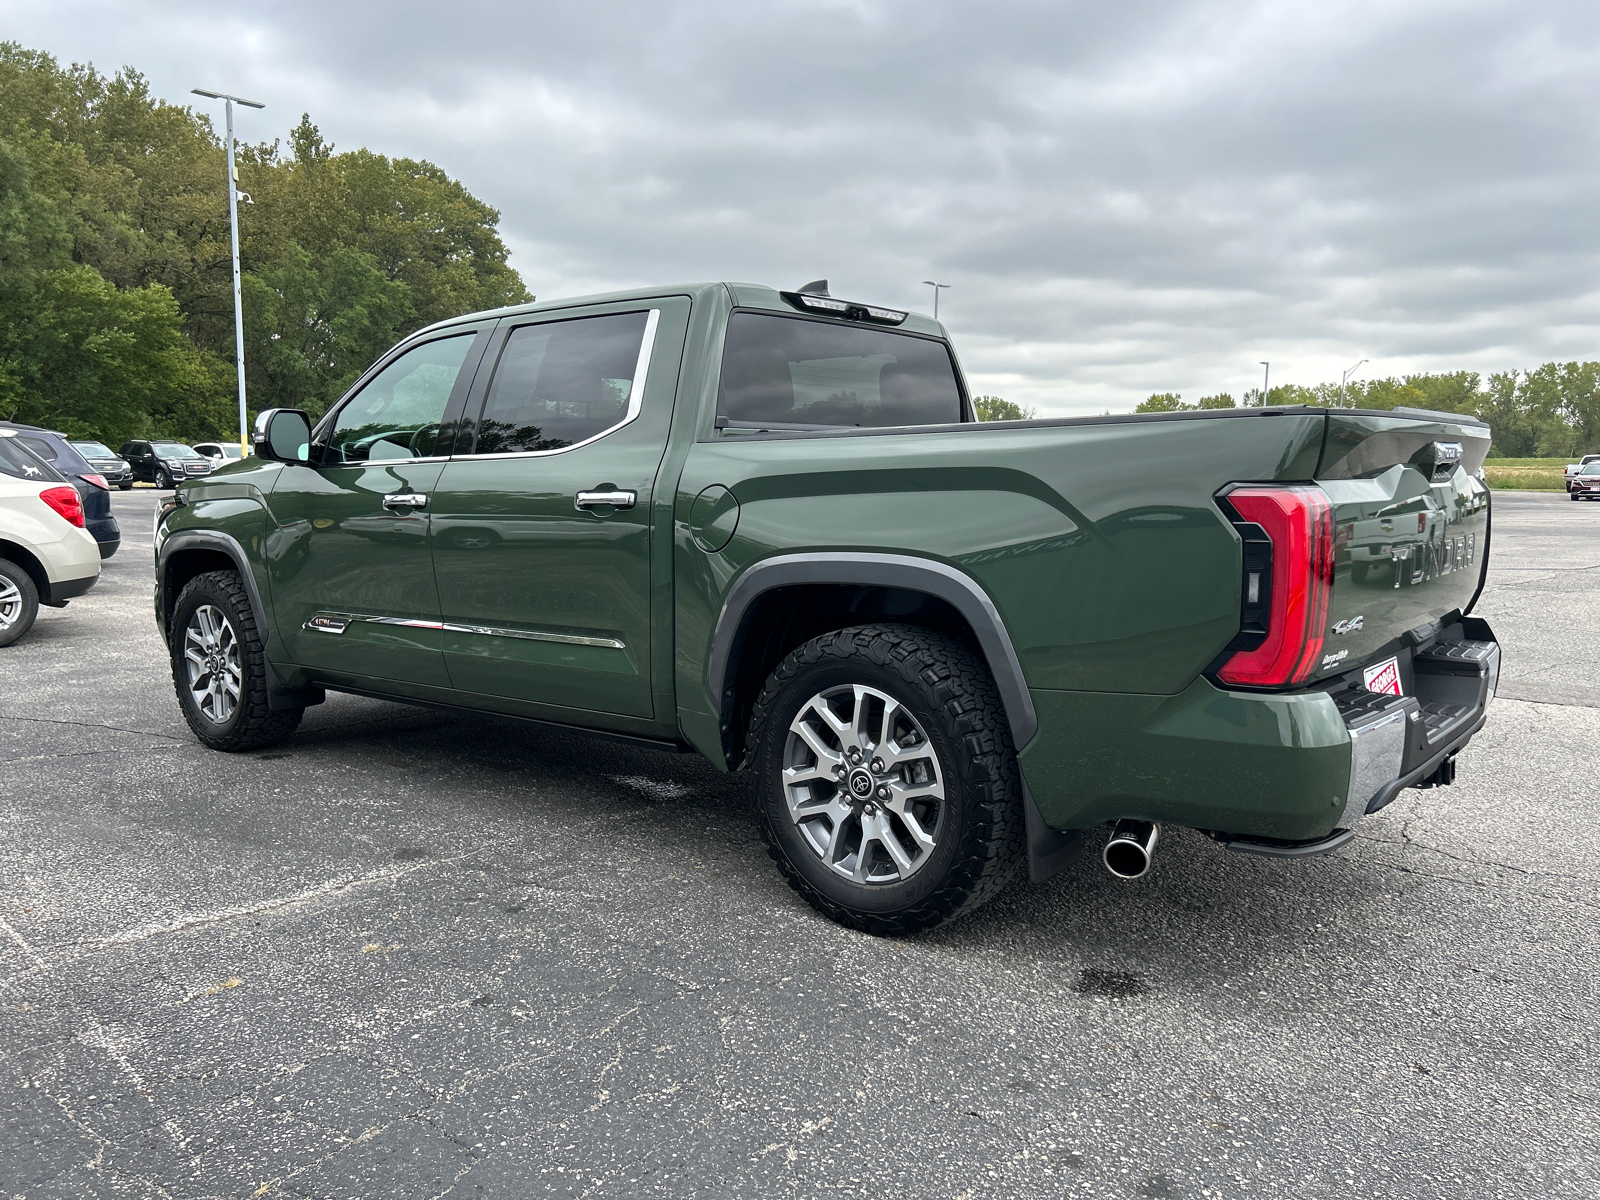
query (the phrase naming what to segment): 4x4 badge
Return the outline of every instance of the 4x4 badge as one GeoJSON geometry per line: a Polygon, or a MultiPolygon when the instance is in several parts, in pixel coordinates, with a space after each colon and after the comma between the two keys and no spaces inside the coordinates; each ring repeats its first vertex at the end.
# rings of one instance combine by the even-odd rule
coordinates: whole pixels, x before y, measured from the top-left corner
{"type": "Polygon", "coordinates": [[[1364,613],[1337,623],[1332,627],[1332,632],[1336,635],[1346,635],[1361,630],[1364,623],[1364,613]]]}

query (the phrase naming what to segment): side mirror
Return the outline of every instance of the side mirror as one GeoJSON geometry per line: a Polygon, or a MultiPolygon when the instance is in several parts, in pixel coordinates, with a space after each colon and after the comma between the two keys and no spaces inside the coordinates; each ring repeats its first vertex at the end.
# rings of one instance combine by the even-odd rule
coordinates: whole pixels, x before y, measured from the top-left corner
{"type": "Polygon", "coordinates": [[[303,465],[309,461],[311,425],[306,414],[301,410],[281,408],[265,409],[256,418],[252,439],[256,455],[262,459],[303,465]]]}

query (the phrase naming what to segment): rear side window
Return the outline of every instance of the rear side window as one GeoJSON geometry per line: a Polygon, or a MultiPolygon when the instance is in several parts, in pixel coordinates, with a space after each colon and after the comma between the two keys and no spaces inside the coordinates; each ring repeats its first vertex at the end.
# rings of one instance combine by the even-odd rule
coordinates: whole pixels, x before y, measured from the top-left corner
{"type": "Polygon", "coordinates": [[[792,428],[883,427],[954,423],[962,421],[961,392],[948,348],[941,341],[854,325],[750,312],[736,312],[730,317],[719,398],[719,414],[734,425],[792,428]]]}
{"type": "Polygon", "coordinates": [[[14,437],[0,437],[0,473],[32,482],[41,482],[64,483],[64,477],[50,465],[20,443],[23,439],[14,437]]]}
{"type": "Polygon", "coordinates": [[[478,425],[474,453],[485,454],[557,450],[595,438],[627,421],[649,316],[647,312],[605,315],[523,326],[512,330],[501,353],[478,425]]]}
{"type": "Polygon", "coordinates": [[[59,471],[70,474],[86,474],[93,470],[84,458],[64,440],[58,442],[50,438],[22,433],[18,433],[15,438],[36,455],[56,467],[59,471]]]}

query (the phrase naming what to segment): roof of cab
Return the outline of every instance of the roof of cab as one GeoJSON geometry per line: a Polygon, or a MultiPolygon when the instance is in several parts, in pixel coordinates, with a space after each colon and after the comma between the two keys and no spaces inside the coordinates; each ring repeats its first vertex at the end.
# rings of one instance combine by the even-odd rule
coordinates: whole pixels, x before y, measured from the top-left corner
{"type": "MultiPolygon", "coordinates": [[[[719,290],[734,307],[768,309],[792,314],[799,311],[783,298],[779,290],[766,285],[732,282],[703,282],[630,289],[543,301],[466,314],[435,323],[417,333],[426,333],[471,321],[558,311],[638,300],[685,296],[693,300],[713,297],[719,290]]],[[[897,327],[873,324],[864,327],[882,329],[895,328],[938,337],[948,336],[942,325],[924,314],[909,311],[906,321],[897,327]]]]}

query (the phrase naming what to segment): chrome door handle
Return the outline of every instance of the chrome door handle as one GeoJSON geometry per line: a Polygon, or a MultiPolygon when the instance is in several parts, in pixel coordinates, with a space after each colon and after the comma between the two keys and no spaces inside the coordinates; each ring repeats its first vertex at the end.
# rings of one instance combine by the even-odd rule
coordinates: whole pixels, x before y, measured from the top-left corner
{"type": "Polygon", "coordinates": [[[586,509],[598,506],[610,506],[618,508],[632,508],[636,502],[636,492],[629,490],[619,490],[617,491],[581,491],[576,494],[575,507],[579,509],[586,509]]]}
{"type": "Polygon", "coordinates": [[[420,509],[426,507],[428,496],[421,493],[395,493],[385,495],[383,499],[383,508],[405,508],[420,509]]]}

